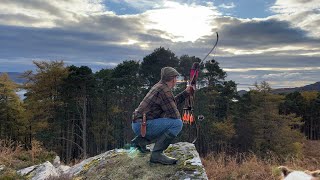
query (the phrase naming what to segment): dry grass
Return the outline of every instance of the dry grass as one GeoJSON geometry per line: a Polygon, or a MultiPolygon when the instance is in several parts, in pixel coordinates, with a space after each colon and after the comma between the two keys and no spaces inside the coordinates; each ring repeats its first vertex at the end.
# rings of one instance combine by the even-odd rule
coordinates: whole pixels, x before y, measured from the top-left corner
{"type": "Polygon", "coordinates": [[[0,164],[1,164],[14,169],[19,169],[44,162],[47,160],[51,160],[52,161],[56,154],[53,152],[49,152],[45,150],[40,142],[36,140],[32,140],[32,148],[29,150],[24,150],[21,143],[8,139],[0,139],[0,164]]]}
{"type": "Polygon", "coordinates": [[[20,154],[22,150],[21,145],[22,144],[13,141],[9,139],[1,140],[0,138],[0,164],[8,166],[11,166],[14,161],[15,157],[20,154]]]}
{"type": "Polygon", "coordinates": [[[43,147],[42,143],[36,140],[32,140],[32,147],[29,151],[31,155],[33,164],[35,161],[35,157],[36,159],[43,150],[42,145],[43,147]]]}
{"type": "Polygon", "coordinates": [[[259,179],[270,180],[276,180],[280,179],[280,172],[277,167],[283,165],[295,170],[307,170],[314,171],[320,168],[320,155],[319,151],[320,147],[320,141],[306,141],[304,145],[303,153],[303,157],[299,158],[289,158],[285,160],[279,160],[276,156],[272,155],[265,159],[258,158],[257,156],[252,153],[250,154],[242,154],[228,155],[224,153],[217,154],[213,154],[201,159],[204,165],[209,179],[216,180],[233,180],[240,179],[253,180],[259,179]]]}
{"type": "Polygon", "coordinates": [[[280,172],[276,170],[276,168],[272,165],[274,160],[270,160],[266,161],[260,159],[253,154],[238,154],[231,156],[224,153],[214,155],[210,155],[202,159],[204,165],[209,179],[224,180],[232,180],[241,179],[245,180],[252,179],[256,180],[257,179],[271,180],[278,179],[280,172]]]}
{"type": "Polygon", "coordinates": [[[9,180],[22,179],[22,177],[20,177],[12,167],[16,165],[17,159],[16,157],[22,152],[21,144],[20,144],[9,139],[3,140],[0,139],[0,165],[4,165],[4,169],[1,171],[0,172],[0,179],[5,179],[9,180]]]}
{"type": "Polygon", "coordinates": [[[4,165],[4,169],[0,172],[0,179],[23,179],[23,178],[19,176],[15,171],[35,164],[39,164],[44,162],[48,160],[52,161],[56,154],[55,153],[46,151],[38,141],[33,140],[32,143],[32,149],[28,150],[24,150],[21,143],[13,141],[14,140],[8,139],[0,139],[0,165],[4,165]]]}

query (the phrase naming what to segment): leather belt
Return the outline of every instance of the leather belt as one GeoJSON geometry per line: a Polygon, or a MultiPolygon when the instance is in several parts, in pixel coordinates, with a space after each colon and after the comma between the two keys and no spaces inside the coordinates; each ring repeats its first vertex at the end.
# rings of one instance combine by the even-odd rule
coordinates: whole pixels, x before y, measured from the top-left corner
{"type": "Polygon", "coordinates": [[[133,123],[138,122],[142,122],[143,117],[144,116],[139,113],[135,111],[134,113],[133,111],[132,118],[131,119],[133,123]]]}
{"type": "Polygon", "coordinates": [[[132,123],[142,122],[142,118],[138,119],[136,119],[132,120],[132,123]]]}

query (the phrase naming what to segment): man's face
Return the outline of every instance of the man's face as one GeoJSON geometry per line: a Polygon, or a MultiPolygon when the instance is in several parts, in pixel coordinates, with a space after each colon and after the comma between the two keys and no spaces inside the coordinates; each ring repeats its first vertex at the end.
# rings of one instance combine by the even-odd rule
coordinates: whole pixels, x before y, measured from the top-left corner
{"type": "Polygon", "coordinates": [[[175,76],[174,80],[173,78],[173,86],[175,86],[177,82],[178,76],[175,76]]]}

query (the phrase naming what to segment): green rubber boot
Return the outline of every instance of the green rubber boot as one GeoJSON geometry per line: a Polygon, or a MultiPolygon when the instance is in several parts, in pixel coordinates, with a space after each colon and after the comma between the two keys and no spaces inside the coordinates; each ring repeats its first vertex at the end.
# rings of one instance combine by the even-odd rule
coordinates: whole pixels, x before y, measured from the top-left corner
{"type": "Polygon", "coordinates": [[[171,143],[175,138],[175,136],[169,133],[164,133],[156,142],[151,155],[150,162],[154,163],[158,163],[166,165],[170,165],[178,163],[177,162],[177,160],[173,158],[167,156],[163,153],[164,149],[165,151],[171,143]]]}
{"type": "Polygon", "coordinates": [[[145,145],[150,144],[150,141],[149,140],[145,138],[140,136],[136,136],[135,138],[131,140],[131,144],[135,147],[142,153],[147,153],[151,151],[145,147],[147,146],[145,145]]]}

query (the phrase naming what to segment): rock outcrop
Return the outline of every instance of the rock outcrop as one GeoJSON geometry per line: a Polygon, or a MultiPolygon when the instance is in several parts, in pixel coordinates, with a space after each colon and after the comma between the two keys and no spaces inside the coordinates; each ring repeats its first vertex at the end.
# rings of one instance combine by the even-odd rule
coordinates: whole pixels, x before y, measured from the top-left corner
{"type": "Polygon", "coordinates": [[[0,165],[0,173],[5,167],[5,165],[0,165]]]}
{"type": "Polygon", "coordinates": [[[16,172],[20,175],[32,180],[43,180],[47,179],[51,177],[58,177],[67,173],[67,172],[70,168],[69,166],[61,165],[60,162],[60,158],[57,156],[52,164],[48,161],[39,165],[36,165],[22,169],[16,172]],[[58,158],[58,163],[57,161],[58,158]]]}
{"type": "Polygon", "coordinates": [[[69,177],[73,179],[115,179],[119,180],[124,179],[189,179],[208,179],[200,158],[198,152],[193,144],[184,142],[180,142],[169,146],[169,148],[164,152],[169,156],[177,158],[179,162],[175,165],[166,165],[149,163],[150,153],[143,154],[133,148],[129,149],[119,149],[111,150],[99,155],[86,159],[80,163],[70,167],[64,166],[59,163],[55,162],[56,167],[49,162],[44,163],[39,165],[26,168],[17,172],[20,174],[26,176],[30,179],[35,179],[40,180],[49,178],[50,176],[55,177],[63,176],[64,177],[69,177]]]}

